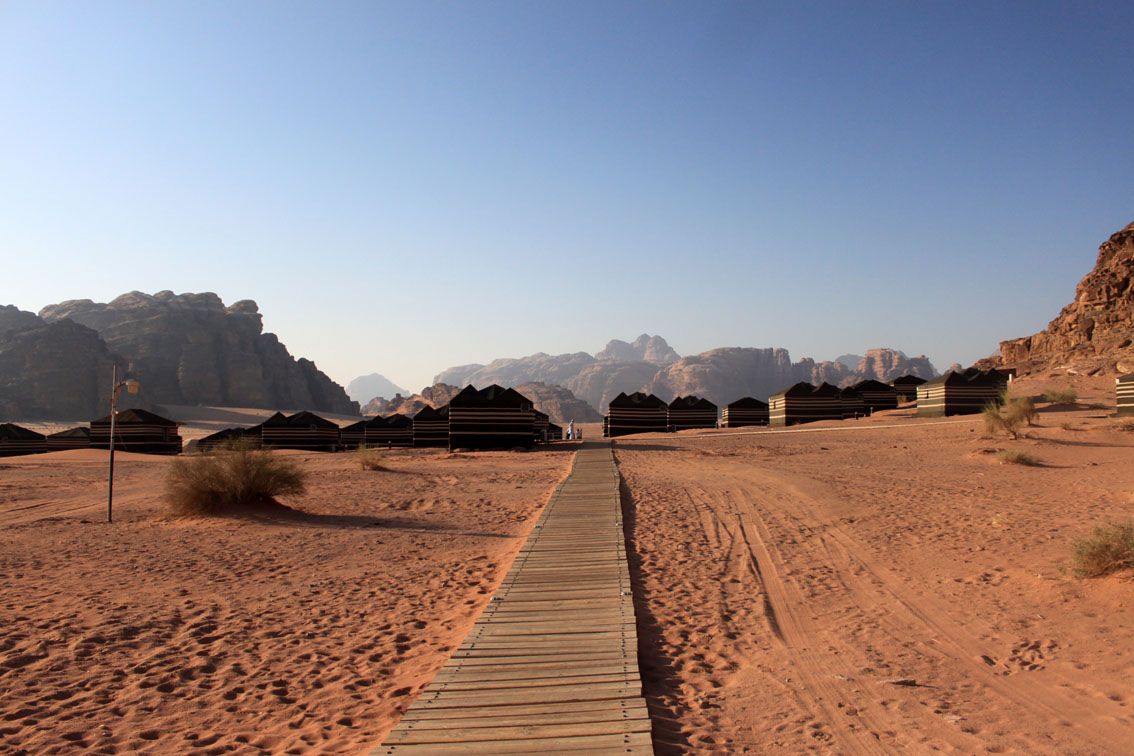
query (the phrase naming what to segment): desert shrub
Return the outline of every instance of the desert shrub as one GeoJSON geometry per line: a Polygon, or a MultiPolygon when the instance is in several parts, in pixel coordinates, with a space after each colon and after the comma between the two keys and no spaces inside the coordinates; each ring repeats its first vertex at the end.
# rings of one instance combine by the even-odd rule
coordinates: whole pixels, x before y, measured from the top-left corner
{"type": "Polygon", "coordinates": [[[165,498],[173,514],[221,514],[234,509],[278,504],[277,497],[299,495],[305,491],[305,473],[294,461],[274,456],[271,451],[257,449],[245,443],[237,443],[219,449],[215,452],[173,459],[165,480],[165,498]]]}
{"type": "Polygon", "coordinates": [[[1096,527],[1090,536],[1075,541],[1072,546],[1073,567],[1075,576],[1079,578],[1101,577],[1122,570],[1134,570],[1134,520],[1121,523],[1110,523],[1096,527]]]}
{"type": "Polygon", "coordinates": [[[1005,395],[1003,405],[1004,414],[1009,417],[1018,418],[1020,422],[1025,423],[1030,427],[1038,415],[1033,398],[1029,396],[1013,396],[1005,395]]]}
{"type": "Polygon", "coordinates": [[[1002,464],[1016,464],[1028,466],[1035,466],[1039,465],[1039,460],[1031,454],[1016,450],[1001,450],[996,453],[996,457],[1000,460],[1002,464]]]}
{"type": "Polygon", "coordinates": [[[385,469],[385,456],[382,452],[375,448],[369,447],[365,444],[360,444],[358,451],[358,460],[360,467],[364,470],[380,471],[385,469]]]}
{"type": "Polygon", "coordinates": [[[1076,403],[1078,399],[1077,391],[1072,387],[1068,387],[1064,389],[1046,389],[1043,393],[1045,400],[1053,404],[1068,405],[1072,405],[1076,403]]]}
{"type": "Polygon", "coordinates": [[[1010,416],[1002,411],[1001,407],[996,402],[989,402],[982,411],[981,418],[985,432],[993,435],[1002,431],[1010,435],[1012,439],[1018,438],[1019,429],[1022,419],[1014,415],[1010,416]]]}

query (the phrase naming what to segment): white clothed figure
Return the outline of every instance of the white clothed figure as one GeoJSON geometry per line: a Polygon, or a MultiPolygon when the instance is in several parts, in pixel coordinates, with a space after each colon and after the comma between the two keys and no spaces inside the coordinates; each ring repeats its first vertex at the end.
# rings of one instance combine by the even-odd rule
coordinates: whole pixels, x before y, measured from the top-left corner
{"type": "Polygon", "coordinates": [[[568,440],[574,440],[575,437],[574,424],[573,420],[570,420],[568,425],[567,434],[568,440]]]}

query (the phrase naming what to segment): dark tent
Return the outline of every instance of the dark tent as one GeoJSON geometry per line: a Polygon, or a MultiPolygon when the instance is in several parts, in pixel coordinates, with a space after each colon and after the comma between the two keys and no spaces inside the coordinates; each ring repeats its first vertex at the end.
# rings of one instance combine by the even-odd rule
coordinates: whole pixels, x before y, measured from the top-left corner
{"type": "MultiPolygon", "coordinates": [[[[182,449],[182,441],[177,429],[177,423],[143,409],[129,409],[118,412],[114,430],[115,435],[114,442],[116,450],[142,453],[165,454],[180,454],[182,449]]],[[[90,446],[94,448],[109,448],[111,419],[109,415],[91,422],[90,446]]]]}
{"type": "Polygon", "coordinates": [[[548,423],[548,441],[558,441],[563,440],[563,435],[564,431],[562,426],[554,423],[548,423]]]}
{"type": "Polygon", "coordinates": [[[610,402],[607,416],[604,420],[604,434],[610,437],[649,432],[666,432],[668,425],[668,407],[666,403],[652,394],[636,392],[629,395],[621,393],[610,402]]]}
{"type": "Polygon", "coordinates": [[[744,397],[725,406],[722,415],[722,427],[731,428],[754,426],[765,426],[769,424],[769,405],[752,397],[744,397]]]}
{"type": "Polygon", "coordinates": [[[197,445],[197,450],[201,452],[211,452],[230,445],[239,443],[244,441],[245,435],[245,429],[240,427],[234,427],[219,431],[198,440],[197,445]]]}
{"type": "Polygon", "coordinates": [[[860,394],[864,402],[866,414],[872,414],[876,411],[894,409],[898,407],[898,392],[893,386],[874,380],[865,380],[850,386],[852,390],[860,394]]]}
{"type": "Polygon", "coordinates": [[[285,449],[297,449],[311,451],[333,451],[338,447],[340,436],[340,429],[337,424],[307,411],[303,411],[287,417],[278,412],[259,426],[262,445],[266,448],[285,449]]]}
{"type": "Polygon", "coordinates": [[[413,420],[402,414],[395,414],[387,417],[375,417],[366,423],[365,432],[365,443],[370,447],[388,448],[394,446],[413,446],[414,442],[413,429],[413,420]]]}
{"type": "Polygon", "coordinates": [[[530,447],[534,442],[534,407],[531,401],[513,389],[494,384],[479,391],[472,386],[468,386],[451,399],[449,406],[449,445],[451,449],[462,448],[497,448],[530,447]]]}
{"type": "Polygon", "coordinates": [[[1117,415],[1121,416],[1134,415],[1134,373],[1130,373],[1122,376],[1116,379],[1117,415]]]}
{"type": "Polygon", "coordinates": [[[852,419],[865,416],[867,414],[865,401],[862,395],[850,387],[838,390],[841,409],[841,415],[842,419],[852,419]]]}
{"type": "Polygon", "coordinates": [[[349,450],[356,449],[365,441],[365,430],[368,420],[361,420],[340,428],[340,446],[344,449],[349,450]]]}
{"type": "Polygon", "coordinates": [[[800,382],[774,395],[769,398],[769,415],[770,425],[780,427],[809,422],[828,420],[840,420],[843,416],[843,405],[839,389],[825,382],[817,387],[805,382],[800,382]]]}
{"type": "Polygon", "coordinates": [[[999,403],[1008,381],[1007,375],[995,370],[982,370],[970,368],[961,372],[950,371],[919,386],[917,390],[917,415],[933,417],[981,413],[989,403],[999,403]]]}
{"type": "Polygon", "coordinates": [[[74,449],[85,449],[90,447],[90,427],[77,427],[50,434],[46,439],[46,447],[48,451],[58,451],[74,449]]]}
{"type": "Polygon", "coordinates": [[[0,457],[23,455],[41,453],[47,450],[45,435],[11,423],[0,423],[0,457]]]}
{"type": "Polygon", "coordinates": [[[440,408],[424,407],[413,417],[413,446],[418,447],[447,447],[449,442],[449,407],[446,405],[440,408]]]}
{"type": "Polygon", "coordinates": [[[716,428],[717,422],[718,409],[715,404],[706,399],[691,395],[676,398],[667,406],[667,424],[670,431],[679,431],[689,429],[697,429],[716,428]]]}
{"type": "Polygon", "coordinates": [[[906,375],[893,379],[888,384],[893,387],[898,395],[898,401],[902,402],[909,401],[913,401],[917,399],[917,387],[927,382],[926,379],[912,375],[906,375]]]}

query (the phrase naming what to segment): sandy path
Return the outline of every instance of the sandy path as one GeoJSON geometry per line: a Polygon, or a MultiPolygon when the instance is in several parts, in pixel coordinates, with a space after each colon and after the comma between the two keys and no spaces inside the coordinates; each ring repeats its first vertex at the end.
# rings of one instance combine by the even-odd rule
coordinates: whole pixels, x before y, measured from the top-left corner
{"type": "Polygon", "coordinates": [[[375,746],[460,641],[506,569],[550,492],[569,469],[570,452],[449,454],[423,451],[394,451],[389,454],[390,473],[358,470],[352,456],[291,453],[310,473],[310,493],[293,503],[305,513],[251,519],[171,520],[164,517],[158,495],[167,459],[121,455],[116,478],[116,523],[105,524],[104,452],[66,452],[0,461],[0,752],[7,754],[366,754],[375,746]]]}
{"type": "Polygon", "coordinates": [[[1056,569],[1068,560],[1068,543],[1097,522],[1129,515],[1134,495],[1134,439],[1108,429],[1094,411],[1046,415],[1030,439],[1015,443],[982,439],[974,423],[849,433],[774,435],[688,440],[662,436],[618,441],[616,453],[627,485],[624,493],[642,626],[643,669],[659,753],[957,753],[1086,754],[1127,753],[1134,736],[1132,701],[1134,618],[1131,583],[1117,579],[1081,584],[1056,569]],[[1043,469],[993,465],[979,450],[992,445],[1029,448],[1049,465],[1043,469]]]}

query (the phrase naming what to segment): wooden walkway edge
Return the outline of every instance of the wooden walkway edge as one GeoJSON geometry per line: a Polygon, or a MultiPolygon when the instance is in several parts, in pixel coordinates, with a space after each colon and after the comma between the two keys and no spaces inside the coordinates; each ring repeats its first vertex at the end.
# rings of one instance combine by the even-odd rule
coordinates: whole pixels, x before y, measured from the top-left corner
{"type": "Polygon", "coordinates": [[[638,671],[636,629],[622,524],[618,473],[608,441],[586,442],[576,456],[570,476],[556,489],[507,575],[467,637],[372,756],[442,756],[504,754],[653,755],[650,724],[638,671]]]}

